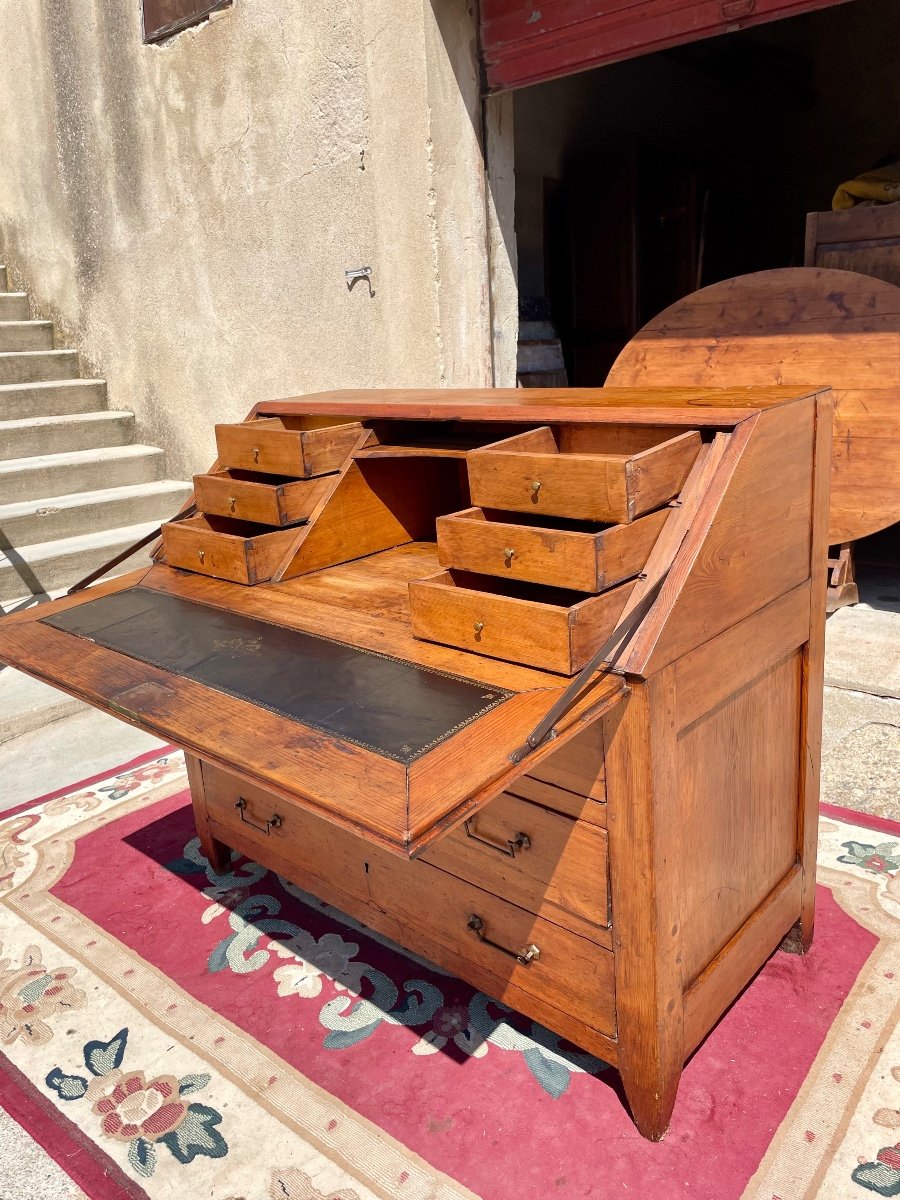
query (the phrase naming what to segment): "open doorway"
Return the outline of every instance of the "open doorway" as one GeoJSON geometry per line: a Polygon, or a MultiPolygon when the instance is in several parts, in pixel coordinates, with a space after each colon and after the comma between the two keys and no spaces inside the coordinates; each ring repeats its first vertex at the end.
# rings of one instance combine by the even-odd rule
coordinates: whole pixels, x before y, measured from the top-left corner
{"type": "Polygon", "coordinates": [[[648,319],[697,287],[750,271],[803,264],[806,213],[829,208],[834,190],[843,181],[883,161],[900,158],[900,7],[895,0],[856,0],[847,4],[646,55],[515,92],[515,223],[522,336],[534,322],[558,336],[570,386],[600,386],[621,348],[648,319]]]}

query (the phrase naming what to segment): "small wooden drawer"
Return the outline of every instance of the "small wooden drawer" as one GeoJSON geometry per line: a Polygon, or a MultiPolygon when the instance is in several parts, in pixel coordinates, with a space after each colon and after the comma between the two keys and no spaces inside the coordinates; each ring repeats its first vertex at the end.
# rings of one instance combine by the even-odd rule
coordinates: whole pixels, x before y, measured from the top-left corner
{"type": "Polygon", "coordinates": [[[597,944],[426,862],[403,863],[381,859],[370,864],[370,894],[372,902],[397,921],[395,936],[401,935],[410,947],[474,982],[504,1003],[529,1010],[523,995],[533,997],[607,1035],[615,1035],[614,954],[597,944]],[[485,972],[490,978],[482,980],[477,973],[485,972]]]}
{"type": "Polygon", "coordinates": [[[651,550],[666,521],[669,510],[663,509],[625,525],[599,526],[553,517],[538,518],[523,516],[475,507],[437,519],[437,547],[442,566],[591,593],[599,592],[638,574],[644,567],[651,550]]]}
{"type": "Polygon", "coordinates": [[[359,422],[323,425],[321,419],[297,417],[274,417],[260,419],[241,424],[217,424],[215,430],[219,461],[224,467],[275,475],[306,478],[340,470],[363,432],[359,422]]]}
{"type": "Polygon", "coordinates": [[[295,529],[273,530],[265,526],[213,516],[199,515],[188,519],[163,525],[162,531],[165,562],[170,566],[242,584],[251,585],[270,579],[295,538],[295,529]]]}
{"type": "Polygon", "coordinates": [[[584,926],[608,927],[607,836],[602,829],[583,821],[576,821],[509,794],[503,794],[480,810],[424,854],[422,859],[558,924],[563,924],[590,936],[584,926]]]}
{"type": "Polygon", "coordinates": [[[663,505],[678,494],[702,445],[699,432],[674,433],[671,429],[635,426],[621,427],[594,425],[590,426],[562,426],[557,434],[549,427],[538,428],[472,452],[467,457],[471,499],[478,507],[531,513],[535,517],[546,514],[580,520],[622,524],[663,505]]]}
{"type": "Polygon", "coordinates": [[[194,476],[195,501],[198,509],[203,513],[235,518],[268,526],[282,527],[307,520],[331,484],[332,478],[328,476],[298,480],[223,468],[214,472],[194,476]]]}
{"type": "Polygon", "coordinates": [[[479,654],[571,675],[582,667],[613,630],[634,585],[630,582],[595,596],[585,596],[579,593],[452,570],[408,584],[412,632],[416,637],[469,650],[479,654]]]}

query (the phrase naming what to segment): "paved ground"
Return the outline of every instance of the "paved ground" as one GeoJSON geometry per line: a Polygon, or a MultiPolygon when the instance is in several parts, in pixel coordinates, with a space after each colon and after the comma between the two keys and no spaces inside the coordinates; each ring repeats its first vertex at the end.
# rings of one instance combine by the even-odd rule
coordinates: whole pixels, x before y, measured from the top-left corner
{"type": "MultiPolygon", "coordinates": [[[[823,801],[900,820],[900,567],[880,565],[861,568],[861,604],[835,613],[828,621],[823,743],[823,801]]],[[[113,719],[92,711],[65,718],[0,746],[0,811],[120,764],[162,743],[113,719]]],[[[83,1194],[30,1137],[0,1109],[0,1200],[83,1200],[83,1194]]]]}

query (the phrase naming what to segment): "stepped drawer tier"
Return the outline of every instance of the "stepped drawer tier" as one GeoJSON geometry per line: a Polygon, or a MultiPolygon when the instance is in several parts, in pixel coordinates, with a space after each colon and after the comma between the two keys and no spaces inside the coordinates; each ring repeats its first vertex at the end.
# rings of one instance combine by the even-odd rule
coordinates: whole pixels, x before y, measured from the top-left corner
{"type": "MultiPolygon", "coordinates": [[[[613,954],[600,943],[610,935],[598,925],[564,927],[570,908],[579,903],[572,891],[578,864],[573,857],[566,871],[550,867],[552,833],[533,811],[528,818],[544,868],[533,868],[530,884],[524,872],[489,870],[489,859],[468,864],[450,851],[441,867],[429,861],[405,861],[348,832],[340,830],[294,804],[203,763],[203,792],[194,794],[195,809],[214,837],[238,848],[391,937],[507,1003],[529,1011],[528,996],[576,1018],[589,1027],[611,1036],[616,1029],[613,954]],[[541,903],[541,879],[547,879],[547,899],[541,903]]],[[[595,846],[599,863],[585,881],[596,889],[597,903],[591,911],[606,919],[605,844],[595,846]]],[[[489,833],[502,817],[515,821],[526,819],[498,799],[479,813],[475,831],[489,833]],[[499,803],[497,823],[486,816],[499,803]]],[[[563,840],[557,832],[553,849],[563,856],[563,840]]],[[[582,858],[589,852],[585,846],[575,856],[582,858]]],[[[567,822],[573,835],[577,823],[567,822]]]]}
{"type": "Polygon", "coordinates": [[[592,937],[591,927],[608,927],[607,836],[604,830],[583,820],[579,822],[508,793],[496,798],[423,855],[424,860],[547,919],[592,937]]]}
{"type": "Polygon", "coordinates": [[[596,596],[586,596],[575,591],[497,579],[453,569],[409,584],[409,600],[412,630],[416,637],[465,649],[484,655],[570,675],[579,670],[614,629],[635,584],[627,583],[596,596]]]}
{"type": "Polygon", "coordinates": [[[267,474],[306,478],[339,470],[355,447],[363,432],[360,423],[322,424],[322,419],[294,417],[274,417],[260,419],[241,424],[219,424],[215,428],[219,462],[226,467],[267,474]]]}
{"type": "Polygon", "coordinates": [[[586,592],[598,592],[637,575],[644,567],[651,550],[666,521],[669,509],[663,509],[625,525],[603,526],[547,516],[537,517],[473,508],[437,519],[437,543],[441,565],[470,571],[586,592]]]}
{"type": "Polygon", "coordinates": [[[199,515],[188,519],[167,524],[162,527],[164,557],[169,566],[182,568],[201,574],[250,586],[270,579],[296,537],[296,529],[273,530],[267,526],[213,516],[199,515]]]}
{"type": "Polygon", "coordinates": [[[562,426],[557,433],[548,426],[525,432],[469,454],[467,462],[472,503],[480,507],[529,513],[536,518],[543,514],[604,523],[626,523],[670,501],[680,490],[701,447],[699,432],[678,433],[659,427],[573,426],[562,426]]]}
{"type": "Polygon", "coordinates": [[[195,501],[198,509],[203,513],[236,518],[269,526],[282,527],[307,520],[332,483],[333,476],[324,476],[311,479],[293,479],[224,468],[194,477],[195,501]]]}

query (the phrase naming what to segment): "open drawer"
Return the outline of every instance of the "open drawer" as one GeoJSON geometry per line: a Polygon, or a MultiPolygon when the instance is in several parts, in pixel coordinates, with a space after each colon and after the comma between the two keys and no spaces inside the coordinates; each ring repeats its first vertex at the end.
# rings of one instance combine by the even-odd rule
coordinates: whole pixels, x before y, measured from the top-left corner
{"type": "Polygon", "coordinates": [[[169,566],[182,568],[201,574],[246,585],[252,585],[270,579],[296,537],[295,529],[273,530],[267,526],[201,514],[185,520],[167,523],[162,528],[164,558],[169,566]]]}
{"type": "Polygon", "coordinates": [[[536,520],[533,516],[473,508],[438,518],[436,523],[439,558],[442,566],[591,593],[598,592],[640,574],[668,517],[669,509],[658,510],[629,524],[609,526],[545,516],[536,520]]]}
{"type": "Polygon", "coordinates": [[[556,432],[547,425],[469,453],[467,463],[472,503],[479,507],[542,514],[608,523],[626,523],[670,501],[682,488],[702,444],[699,432],[678,433],[669,428],[638,426],[564,425],[556,432]]]}
{"type": "Polygon", "coordinates": [[[483,655],[571,675],[580,669],[614,629],[635,584],[627,583],[598,595],[586,596],[575,591],[505,580],[452,569],[426,579],[411,581],[408,586],[412,631],[419,638],[459,647],[483,655]]]}
{"type": "Polygon", "coordinates": [[[268,526],[282,527],[307,520],[332,483],[332,477],[327,476],[305,479],[262,475],[252,472],[224,468],[194,476],[195,504],[202,513],[235,518],[268,526]]]}
{"type": "Polygon", "coordinates": [[[276,475],[306,478],[339,470],[363,434],[362,426],[357,422],[327,424],[327,418],[286,416],[259,419],[240,424],[218,424],[215,429],[219,463],[225,467],[276,475]]]}

